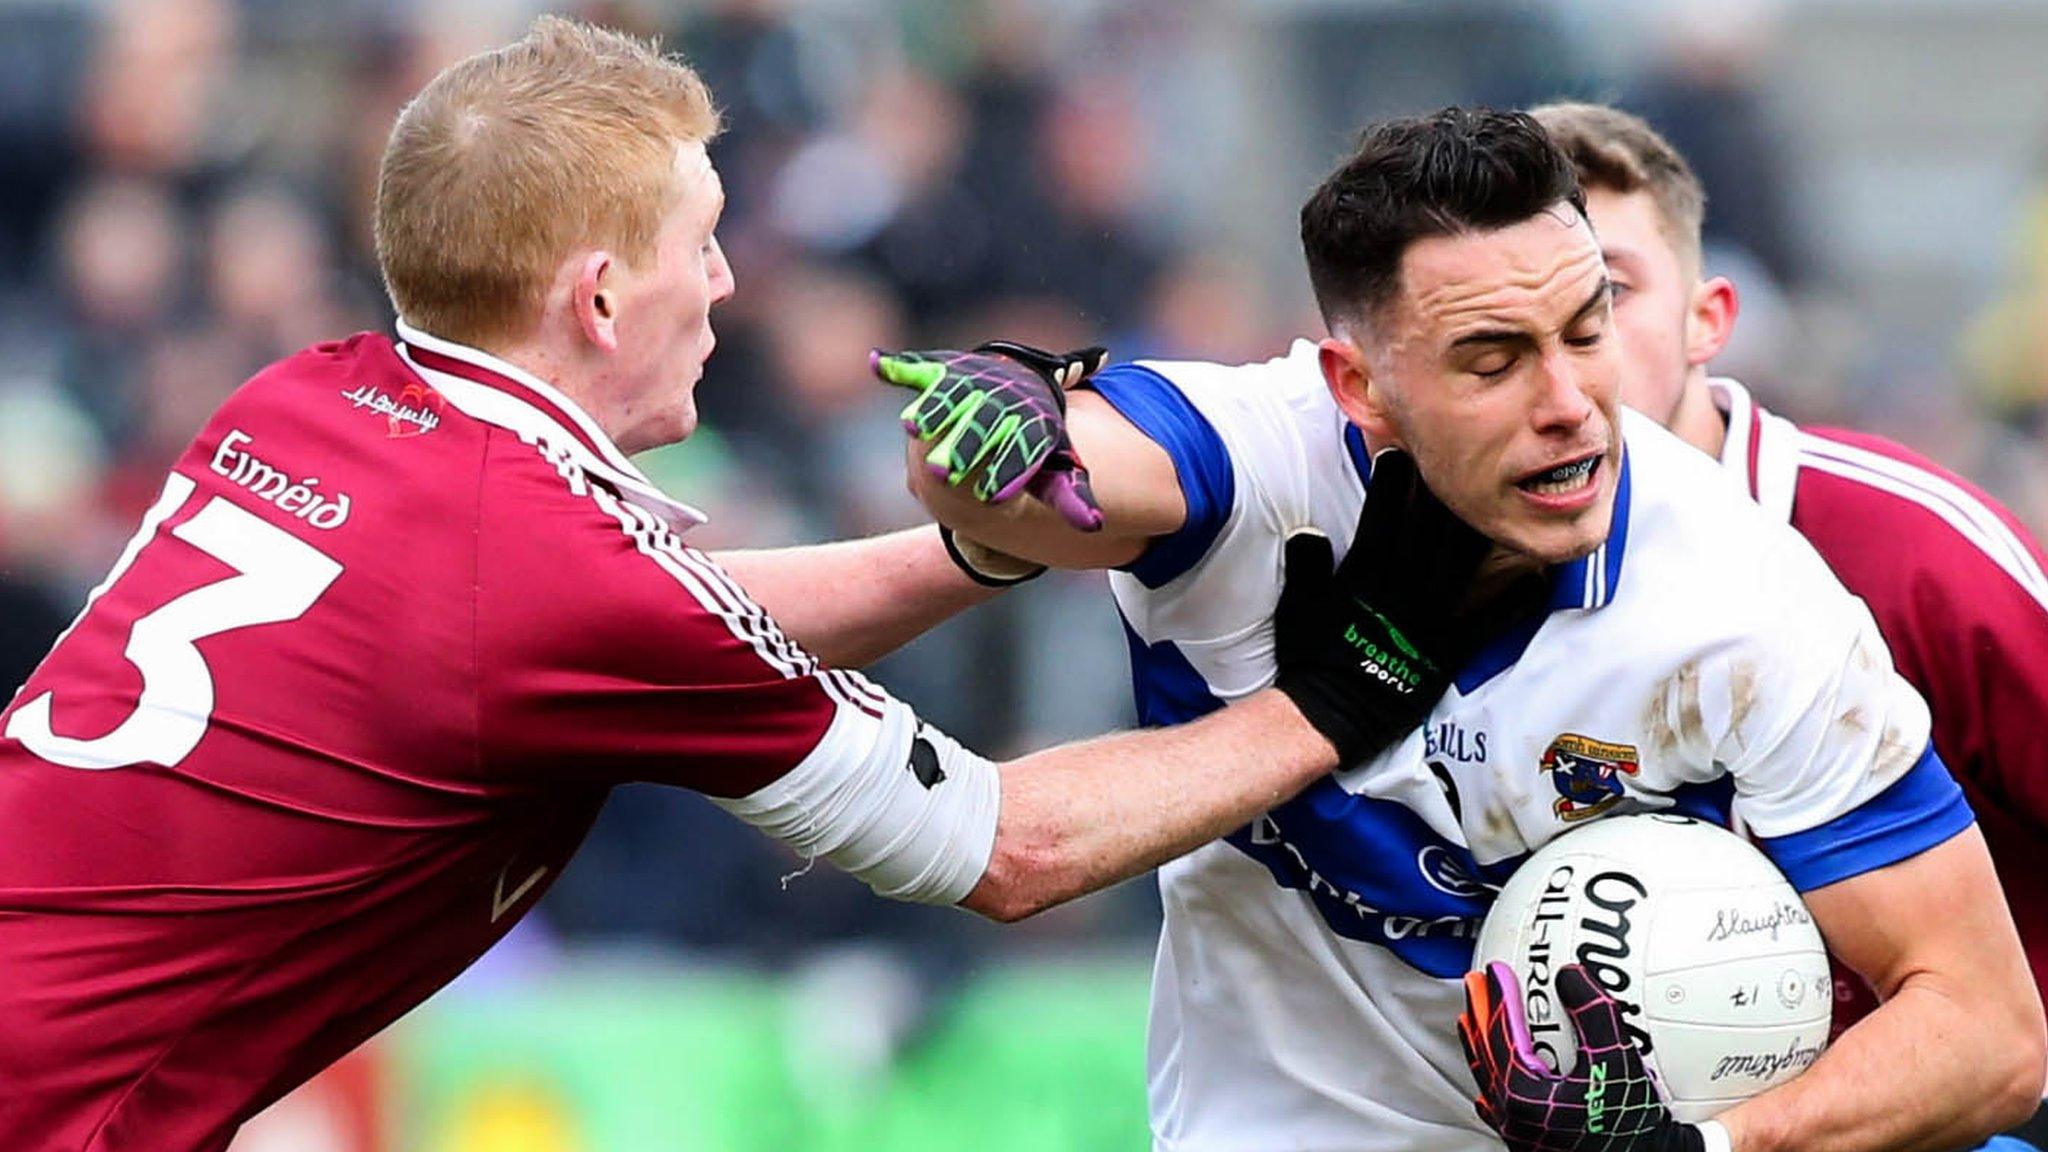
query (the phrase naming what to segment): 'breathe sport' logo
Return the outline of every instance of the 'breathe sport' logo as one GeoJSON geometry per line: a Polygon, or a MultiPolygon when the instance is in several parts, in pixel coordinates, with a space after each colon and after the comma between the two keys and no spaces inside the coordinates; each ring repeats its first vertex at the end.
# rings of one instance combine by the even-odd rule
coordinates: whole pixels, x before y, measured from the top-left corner
{"type": "Polygon", "coordinates": [[[1391,622],[1368,606],[1360,604],[1380,632],[1378,639],[1361,631],[1357,621],[1346,625],[1345,640],[1360,656],[1361,667],[1405,696],[1421,689],[1428,673],[1434,671],[1434,665],[1415,648],[1391,622]]]}

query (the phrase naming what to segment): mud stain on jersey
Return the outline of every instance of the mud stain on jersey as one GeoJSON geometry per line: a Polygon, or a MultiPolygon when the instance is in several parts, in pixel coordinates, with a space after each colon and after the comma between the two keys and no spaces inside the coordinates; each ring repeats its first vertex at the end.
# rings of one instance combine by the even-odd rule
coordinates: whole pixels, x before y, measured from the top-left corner
{"type": "Polygon", "coordinates": [[[1911,741],[1896,723],[1887,723],[1871,767],[1871,776],[1882,779],[1893,779],[1902,775],[1916,763],[1925,748],[1924,744],[1911,741]]]}
{"type": "Polygon", "coordinates": [[[1730,672],[1731,731],[1735,736],[1737,747],[1746,750],[1745,726],[1758,702],[1760,675],[1754,663],[1747,660],[1742,660],[1735,663],[1730,672]]]}
{"type": "Polygon", "coordinates": [[[1496,845],[1514,843],[1520,840],[1519,828],[1510,807],[1487,805],[1481,813],[1481,833],[1487,843],[1496,845]]]}
{"type": "Polygon", "coordinates": [[[1650,748],[1660,756],[1673,756],[1683,744],[1689,741],[1705,742],[1705,727],[1700,688],[1700,661],[1696,659],[1687,662],[1657,686],[1646,709],[1641,726],[1647,735],[1650,748]]]}

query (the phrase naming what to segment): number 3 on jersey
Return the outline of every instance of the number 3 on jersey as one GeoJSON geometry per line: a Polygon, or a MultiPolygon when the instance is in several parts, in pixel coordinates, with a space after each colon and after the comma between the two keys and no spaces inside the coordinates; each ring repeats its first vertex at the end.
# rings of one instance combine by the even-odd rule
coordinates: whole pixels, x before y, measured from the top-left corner
{"type": "MultiPolygon", "coordinates": [[[[51,726],[52,693],[46,692],[22,705],[8,721],[4,734],[45,760],[71,768],[101,770],[150,763],[174,767],[201,742],[216,702],[212,673],[195,644],[199,640],[242,627],[293,620],[304,614],[339,576],[343,566],[305,542],[218,495],[170,534],[236,570],[236,575],[187,591],[134,621],[123,654],[141,675],[142,688],[135,710],[109,733],[89,740],[56,735],[51,726]]],[[[88,597],[85,612],[128,570],[144,547],[191,496],[197,485],[175,472],[105,580],[88,597]]]]}

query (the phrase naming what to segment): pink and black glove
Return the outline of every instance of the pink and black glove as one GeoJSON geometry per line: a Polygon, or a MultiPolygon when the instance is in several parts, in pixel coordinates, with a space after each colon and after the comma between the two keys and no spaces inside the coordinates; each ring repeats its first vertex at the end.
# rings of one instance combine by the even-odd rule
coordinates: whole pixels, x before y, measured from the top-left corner
{"type": "Polygon", "coordinates": [[[1701,1128],[1674,1119],[1641,1055],[1623,1031],[1619,1004],[1577,963],[1559,969],[1554,983],[1559,1002],[1569,1014],[1578,1038],[1578,1057],[1572,1073],[1553,1073],[1534,1050],[1526,1020],[1523,993],[1512,967],[1497,961],[1465,977],[1466,1008],[1457,1021],[1461,1040],[1479,1091],[1477,1113],[1516,1152],[1705,1152],[1708,1143],[1701,1128]]]}

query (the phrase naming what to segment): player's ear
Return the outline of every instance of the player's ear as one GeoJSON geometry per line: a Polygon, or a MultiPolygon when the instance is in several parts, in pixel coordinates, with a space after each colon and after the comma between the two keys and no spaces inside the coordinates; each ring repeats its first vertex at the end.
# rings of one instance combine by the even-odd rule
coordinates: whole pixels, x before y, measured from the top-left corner
{"type": "Polygon", "coordinates": [[[619,294],[616,279],[617,260],[605,250],[594,250],[578,256],[571,291],[571,307],[579,328],[586,340],[606,354],[618,351],[617,320],[619,294]]]}
{"type": "Polygon", "coordinates": [[[1729,341],[1739,312],[1739,295],[1733,283],[1725,277],[1717,276],[1700,281],[1693,290],[1686,322],[1686,353],[1688,366],[1702,366],[1719,354],[1729,341]]]}
{"type": "Polygon", "coordinates": [[[1370,360],[1353,339],[1343,335],[1334,335],[1318,342],[1318,363],[1327,386],[1336,404],[1376,447],[1398,444],[1387,410],[1385,389],[1377,380],[1370,360]]]}

